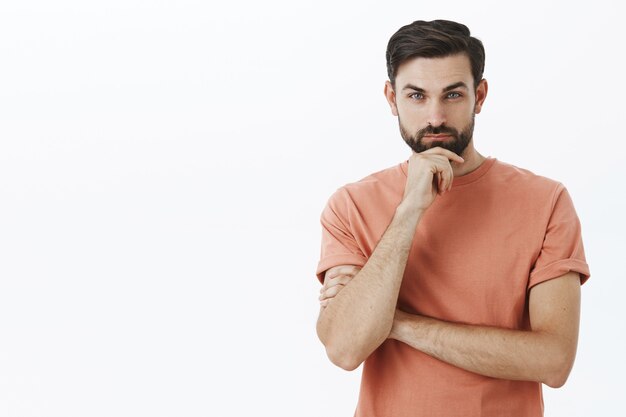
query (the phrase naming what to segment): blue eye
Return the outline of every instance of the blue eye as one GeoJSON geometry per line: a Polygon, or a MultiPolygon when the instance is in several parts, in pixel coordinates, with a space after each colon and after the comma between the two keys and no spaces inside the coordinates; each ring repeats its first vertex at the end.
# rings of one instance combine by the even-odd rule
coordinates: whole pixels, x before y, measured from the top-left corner
{"type": "Polygon", "coordinates": [[[422,93],[414,93],[409,96],[409,97],[414,98],[412,97],[417,95],[422,96],[419,98],[423,97],[422,93]]]}
{"type": "Polygon", "coordinates": [[[448,94],[448,97],[452,98],[456,98],[461,97],[461,94],[457,92],[452,92],[448,94]],[[452,95],[454,94],[457,96],[455,97],[450,97],[450,95],[452,95]]]}

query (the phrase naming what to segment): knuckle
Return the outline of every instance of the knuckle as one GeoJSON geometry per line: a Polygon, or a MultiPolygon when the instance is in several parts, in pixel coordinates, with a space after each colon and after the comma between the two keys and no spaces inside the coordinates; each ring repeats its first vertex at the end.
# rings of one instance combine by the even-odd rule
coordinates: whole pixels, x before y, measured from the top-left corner
{"type": "Polygon", "coordinates": [[[345,275],[341,274],[336,276],[332,278],[330,279],[332,280],[330,280],[333,284],[340,280],[341,280],[341,278],[345,275]]]}
{"type": "Polygon", "coordinates": [[[343,273],[332,279],[339,281],[342,281],[348,279],[348,280],[353,278],[356,274],[354,273],[343,273]]]}
{"type": "Polygon", "coordinates": [[[328,270],[325,275],[324,280],[323,287],[328,287],[333,285],[337,282],[342,282],[347,279],[351,279],[359,272],[361,268],[357,266],[346,266],[346,267],[328,270]]]}
{"type": "Polygon", "coordinates": [[[344,285],[343,284],[339,284],[332,288],[331,294],[332,292],[334,296],[335,295],[342,289],[343,289],[344,285]]]}
{"type": "Polygon", "coordinates": [[[328,271],[325,276],[326,280],[332,279],[338,275],[338,272],[336,271],[328,271]]]}

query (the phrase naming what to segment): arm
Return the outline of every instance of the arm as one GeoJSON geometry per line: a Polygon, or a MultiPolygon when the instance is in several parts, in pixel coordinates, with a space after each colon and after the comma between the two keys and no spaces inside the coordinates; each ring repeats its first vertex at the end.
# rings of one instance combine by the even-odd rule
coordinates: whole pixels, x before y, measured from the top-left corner
{"type": "Polygon", "coordinates": [[[491,377],[515,380],[527,380],[541,382],[555,388],[561,387],[565,383],[573,365],[577,346],[580,310],[580,275],[575,272],[570,272],[562,276],[539,284],[531,288],[529,298],[530,331],[513,330],[492,327],[451,323],[397,311],[390,337],[403,342],[429,355],[448,363],[472,372],[491,377]]]}
{"type": "MultiPolygon", "coordinates": [[[[439,148],[433,148],[418,154],[414,153],[411,157],[404,196],[396,210],[394,216],[365,265],[349,282],[334,289],[342,287],[340,292],[332,294],[332,302],[324,302],[324,291],[322,295],[322,306],[317,324],[317,334],[323,344],[331,361],[346,370],[356,369],[376,348],[386,340],[392,327],[399,291],[416,227],[425,210],[430,206],[438,193],[442,193],[451,187],[453,175],[450,161],[463,162],[462,158],[450,151],[439,148]]],[[[324,287],[328,289],[329,285],[326,280],[334,278],[345,279],[334,275],[337,271],[328,270],[325,275],[324,287]]]]}
{"type": "Polygon", "coordinates": [[[341,291],[332,296],[332,303],[323,298],[317,326],[317,332],[320,339],[325,346],[328,356],[333,363],[347,370],[355,369],[382,343],[386,340],[392,327],[399,291],[416,226],[423,212],[414,211],[400,204],[394,217],[366,264],[351,278],[345,271],[346,265],[329,269],[325,275],[325,288],[341,291]],[[340,281],[350,278],[349,285],[331,285],[330,280],[340,281]]]}

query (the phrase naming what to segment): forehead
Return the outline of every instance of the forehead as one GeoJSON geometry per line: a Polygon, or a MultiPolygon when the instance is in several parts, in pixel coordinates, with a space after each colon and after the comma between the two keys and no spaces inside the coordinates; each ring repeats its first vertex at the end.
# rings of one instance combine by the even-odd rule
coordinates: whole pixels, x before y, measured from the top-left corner
{"type": "Polygon", "coordinates": [[[396,77],[396,87],[400,90],[407,84],[412,84],[420,87],[426,90],[438,90],[444,87],[463,80],[468,86],[471,86],[473,78],[471,71],[471,66],[469,58],[466,54],[457,54],[445,57],[429,58],[417,57],[404,62],[398,67],[398,71],[396,77]]]}

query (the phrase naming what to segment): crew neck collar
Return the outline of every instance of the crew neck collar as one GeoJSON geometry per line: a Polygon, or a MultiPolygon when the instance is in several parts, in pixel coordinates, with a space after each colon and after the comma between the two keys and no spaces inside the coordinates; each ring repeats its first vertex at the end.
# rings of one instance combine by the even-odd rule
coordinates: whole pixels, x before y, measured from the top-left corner
{"type": "MultiPolygon", "coordinates": [[[[479,179],[486,174],[496,161],[498,159],[488,156],[476,169],[462,176],[454,177],[452,187],[468,184],[475,181],[479,179]]],[[[405,177],[407,177],[408,173],[408,169],[409,159],[399,164],[405,177]]]]}

